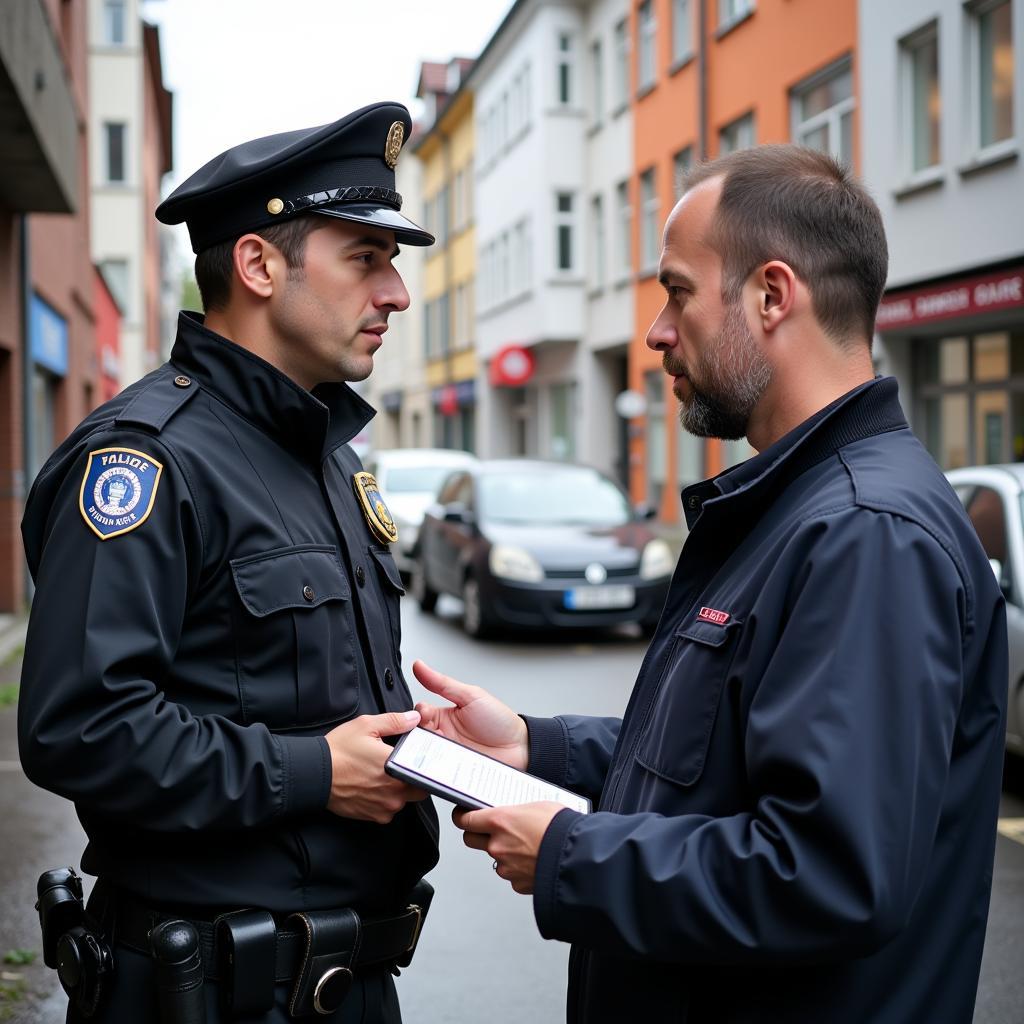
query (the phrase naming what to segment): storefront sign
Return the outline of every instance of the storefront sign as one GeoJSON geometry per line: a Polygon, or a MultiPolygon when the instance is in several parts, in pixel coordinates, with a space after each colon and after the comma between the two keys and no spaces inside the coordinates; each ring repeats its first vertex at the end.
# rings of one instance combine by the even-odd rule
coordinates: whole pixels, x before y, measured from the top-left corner
{"type": "Polygon", "coordinates": [[[30,344],[33,361],[38,365],[59,376],[65,376],[68,368],[68,327],[65,319],[37,295],[33,294],[31,299],[30,314],[30,344]]]}
{"type": "Polygon", "coordinates": [[[431,395],[433,403],[443,415],[448,416],[455,415],[459,409],[473,405],[475,401],[475,380],[469,379],[433,389],[431,395]]]}
{"type": "Polygon", "coordinates": [[[534,356],[530,350],[517,345],[508,345],[497,351],[490,364],[490,382],[494,386],[518,387],[527,382],[533,374],[535,366],[534,356]]]}
{"type": "Polygon", "coordinates": [[[949,319],[1024,306],[1024,267],[950,282],[944,284],[886,296],[880,305],[876,321],[877,331],[884,332],[949,319]]]}

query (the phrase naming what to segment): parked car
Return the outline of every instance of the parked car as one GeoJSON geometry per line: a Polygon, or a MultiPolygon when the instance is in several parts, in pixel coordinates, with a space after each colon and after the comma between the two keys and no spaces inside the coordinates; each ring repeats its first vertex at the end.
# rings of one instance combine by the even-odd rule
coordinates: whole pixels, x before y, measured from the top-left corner
{"type": "Polygon", "coordinates": [[[949,471],[946,475],[956,491],[975,527],[1005,597],[1009,640],[1009,682],[1007,732],[1007,750],[1024,756],[1024,463],[963,468],[949,471]]]}
{"type": "Polygon", "coordinates": [[[674,565],[672,553],[665,541],[656,537],[616,482],[587,466],[520,459],[485,460],[449,475],[436,501],[424,514],[414,561],[411,589],[423,610],[432,611],[441,592],[461,597],[464,604],[463,626],[469,635],[481,637],[501,628],[598,626],[637,621],[646,632],[654,629],[663,606],[674,565]]]}
{"type": "Polygon", "coordinates": [[[372,452],[364,458],[364,466],[376,479],[381,493],[398,528],[398,539],[391,548],[397,568],[407,576],[412,569],[411,554],[416,546],[419,528],[426,508],[434,501],[441,485],[452,471],[474,464],[477,460],[472,454],[456,450],[423,448],[381,450],[372,452]]]}

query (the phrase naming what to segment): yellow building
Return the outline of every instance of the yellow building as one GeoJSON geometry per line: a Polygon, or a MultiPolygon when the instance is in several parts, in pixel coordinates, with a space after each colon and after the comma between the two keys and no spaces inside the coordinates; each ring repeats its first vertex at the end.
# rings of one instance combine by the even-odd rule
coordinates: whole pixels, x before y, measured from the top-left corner
{"type": "Polygon", "coordinates": [[[475,431],[477,364],[474,335],[476,255],[473,208],[474,144],[474,112],[472,92],[461,85],[473,62],[456,57],[448,64],[423,63],[417,95],[424,100],[426,119],[414,151],[422,166],[422,191],[424,203],[424,226],[436,236],[436,243],[425,252],[422,302],[424,325],[425,373],[430,390],[433,419],[433,442],[436,446],[475,450],[475,431]]]}

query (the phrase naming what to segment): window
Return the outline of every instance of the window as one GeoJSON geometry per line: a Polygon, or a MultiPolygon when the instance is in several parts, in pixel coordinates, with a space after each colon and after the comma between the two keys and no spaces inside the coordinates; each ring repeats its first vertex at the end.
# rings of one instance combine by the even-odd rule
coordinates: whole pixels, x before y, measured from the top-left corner
{"type": "Polygon", "coordinates": [[[104,42],[109,45],[124,45],[126,41],[126,21],[125,0],[104,0],[103,11],[103,20],[104,42]]]}
{"type": "Polygon", "coordinates": [[[692,38],[692,9],[691,0],[672,0],[672,58],[673,64],[677,64],[691,56],[693,51],[692,38]]]}
{"type": "Polygon", "coordinates": [[[1000,2],[987,2],[972,10],[974,24],[972,30],[975,56],[973,74],[976,85],[976,95],[974,119],[976,123],[975,138],[977,147],[982,149],[1013,137],[1013,100],[1015,64],[1013,43],[1012,6],[1009,0],[1000,2]]]}
{"type": "Polygon", "coordinates": [[[719,155],[724,155],[742,149],[752,147],[756,143],[754,116],[751,112],[730,123],[720,130],[719,137],[719,155]]]}
{"type": "Polygon", "coordinates": [[[559,33],[558,38],[558,54],[556,92],[557,102],[561,105],[570,105],[572,101],[572,38],[568,33],[559,33]]]}
{"type": "Polygon", "coordinates": [[[591,245],[592,259],[590,281],[591,288],[596,291],[604,287],[606,271],[606,249],[605,232],[602,195],[594,195],[591,200],[591,245]]]}
{"type": "Polygon", "coordinates": [[[105,122],[104,127],[106,163],[106,180],[110,183],[125,183],[125,138],[126,124],[116,122],[105,122]]]}
{"type": "Polygon", "coordinates": [[[575,386],[572,382],[553,384],[550,389],[550,411],[551,415],[550,454],[552,458],[560,460],[572,460],[575,456],[574,422],[575,418],[573,407],[575,386]]]}
{"type": "Polygon", "coordinates": [[[656,22],[654,14],[652,0],[644,0],[637,10],[638,32],[638,89],[644,90],[654,85],[656,75],[656,59],[655,55],[656,37],[656,22]]]}
{"type": "Polygon", "coordinates": [[[435,199],[435,233],[437,244],[442,246],[447,243],[450,224],[449,189],[446,184],[439,191],[435,199]]]}
{"type": "Polygon", "coordinates": [[[628,276],[632,271],[632,212],[630,203],[628,182],[624,181],[619,184],[616,189],[616,207],[618,230],[617,248],[618,256],[617,272],[620,277],[628,276]]]}
{"type": "Polygon", "coordinates": [[[528,220],[522,220],[514,227],[515,263],[515,275],[514,286],[517,293],[525,292],[529,290],[531,282],[531,244],[528,220]]]}
{"type": "Polygon", "coordinates": [[[614,28],[614,109],[623,107],[628,103],[630,67],[630,49],[627,19],[623,19],[614,28]]]}
{"type": "Polygon", "coordinates": [[[728,26],[744,17],[754,9],[754,0],[719,0],[719,26],[724,27],[728,26]]]}
{"type": "Polygon", "coordinates": [[[645,271],[653,270],[657,267],[660,254],[660,239],[659,202],[656,187],[655,172],[652,167],[640,175],[641,233],[641,269],[645,271]]]}
{"type": "Polygon", "coordinates": [[[903,99],[906,144],[908,148],[906,162],[910,173],[918,172],[940,164],[940,139],[941,101],[939,85],[938,42],[937,26],[933,24],[901,43],[903,99]]]}
{"type": "Polygon", "coordinates": [[[130,301],[129,272],[129,263],[127,259],[119,258],[115,259],[106,259],[100,262],[100,267],[104,280],[117,303],[125,321],[130,321],[132,317],[132,312],[130,301]]]}
{"type": "Polygon", "coordinates": [[[604,82],[602,44],[600,40],[595,40],[591,46],[591,121],[594,126],[600,125],[604,116],[604,82]]]}
{"type": "Polygon", "coordinates": [[[847,58],[794,88],[791,105],[793,142],[829,154],[848,166],[852,166],[853,152],[853,112],[855,103],[850,62],[847,58]]]}
{"type": "Polygon", "coordinates": [[[438,339],[437,354],[442,357],[447,354],[451,346],[450,332],[450,316],[449,293],[444,293],[437,301],[438,339]]]}
{"type": "Polygon", "coordinates": [[[574,267],[573,236],[573,193],[561,192],[556,194],[556,258],[555,262],[556,268],[561,271],[571,271],[574,267]]]}
{"type": "Polygon", "coordinates": [[[682,194],[682,184],[693,165],[693,146],[687,146],[673,155],[673,197],[678,200],[682,194]]]}

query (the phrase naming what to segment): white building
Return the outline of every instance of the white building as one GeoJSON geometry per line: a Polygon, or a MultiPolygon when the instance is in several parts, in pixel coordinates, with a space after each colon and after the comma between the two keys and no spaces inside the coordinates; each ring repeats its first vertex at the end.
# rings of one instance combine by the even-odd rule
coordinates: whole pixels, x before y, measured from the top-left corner
{"type": "Polygon", "coordinates": [[[476,112],[476,232],[478,252],[477,338],[481,375],[479,391],[479,455],[526,454],[588,462],[613,471],[621,460],[610,404],[625,381],[625,346],[632,329],[631,289],[619,287],[610,255],[615,185],[630,174],[632,133],[628,111],[615,111],[609,82],[613,27],[623,16],[622,4],[609,0],[588,4],[518,0],[479,58],[471,76],[476,112]],[[511,348],[516,357],[524,349],[533,362],[532,374],[519,386],[496,383],[495,366],[511,348]]]}
{"type": "Polygon", "coordinates": [[[1024,82],[1019,57],[1024,51],[1024,0],[900,0],[861,0],[859,7],[859,79],[862,98],[862,170],[884,217],[890,248],[889,289],[878,316],[880,368],[900,378],[901,399],[915,429],[942,467],[1024,459],[1024,112],[1024,82]]]}
{"type": "Polygon", "coordinates": [[[163,86],[158,29],[141,21],[138,0],[89,0],[89,115],[92,255],[122,311],[119,370],[121,385],[127,385],[161,363],[167,342],[162,304],[167,285],[159,227],[153,214],[160,197],[160,180],[172,167],[171,130],[172,96],[163,86]]]}

